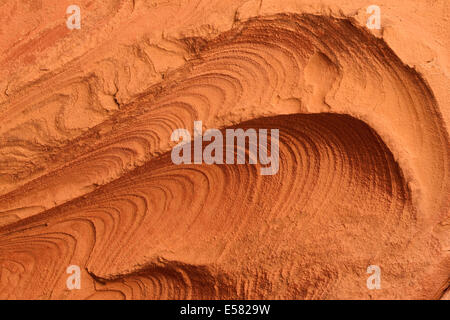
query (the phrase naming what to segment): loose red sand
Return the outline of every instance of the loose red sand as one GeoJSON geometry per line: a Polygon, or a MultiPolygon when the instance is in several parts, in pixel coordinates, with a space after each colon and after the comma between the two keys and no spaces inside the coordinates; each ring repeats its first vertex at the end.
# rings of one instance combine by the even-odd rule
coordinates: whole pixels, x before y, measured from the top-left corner
{"type": "Polygon", "coordinates": [[[0,299],[15,299],[431,299],[450,298],[450,147],[448,128],[450,117],[450,7],[448,1],[377,1],[382,11],[382,30],[367,29],[366,1],[349,0],[303,1],[138,1],[80,1],[82,29],[68,30],[66,8],[73,3],[65,0],[48,7],[44,1],[0,1],[0,265],[0,299]],[[275,128],[280,130],[280,163],[277,175],[260,176],[257,165],[174,165],[170,157],[172,132],[179,127],[191,130],[197,119],[207,128],[275,128]],[[369,290],[366,285],[368,265],[381,267],[381,290],[369,290]],[[81,267],[81,289],[69,290],[66,285],[68,265],[81,267]]]}

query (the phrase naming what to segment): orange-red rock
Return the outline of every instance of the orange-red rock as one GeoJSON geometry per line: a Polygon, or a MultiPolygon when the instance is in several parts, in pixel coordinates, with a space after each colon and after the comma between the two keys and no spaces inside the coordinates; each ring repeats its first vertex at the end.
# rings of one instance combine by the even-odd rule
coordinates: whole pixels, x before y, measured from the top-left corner
{"type": "Polygon", "coordinates": [[[289,0],[211,1],[60,1],[50,7],[45,1],[13,1],[0,1],[0,271],[0,299],[125,299],[432,299],[449,298],[450,260],[450,145],[449,141],[450,97],[449,1],[377,1],[381,9],[381,30],[367,29],[366,0],[293,1],[289,0]],[[207,128],[276,128],[280,130],[280,167],[276,176],[260,176],[257,165],[174,165],[170,158],[172,131],[178,128],[191,129],[197,119],[207,128]],[[81,29],[66,28],[66,8],[74,3],[81,8],[81,29]],[[81,289],[68,290],[66,268],[73,264],[81,267],[81,289]],[[366,285],[368,265],[381,267],[381,289],[371,291],[366,285]]]}

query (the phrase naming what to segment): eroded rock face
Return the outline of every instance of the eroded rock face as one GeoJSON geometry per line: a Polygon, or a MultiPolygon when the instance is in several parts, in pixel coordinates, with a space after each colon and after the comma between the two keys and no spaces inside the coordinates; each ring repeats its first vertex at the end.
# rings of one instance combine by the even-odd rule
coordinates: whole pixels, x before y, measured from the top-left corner
{"type": "MultiPolygon", "coordinates": [[[[0,66],[5,71],[0,81],[3,93],[0,102],[0,297],[6,299],[114,298],[141,299],[208,299],[229,298],[252,299],[411,298],[440,298],[446,296],[450,272],[450,216],[449,212],[450,176],[448,121],[448,74],[433,76],[411,63],[415,58],[408,55],[406,64],[379,33],[371,33],[354,15],[305,5],[287,10],[289,1],[263,5],[253,1],[224,4],[197,1],[179,5],[161,1],[153,3],[112,1],[109,5],[85,4],[81,30],[67,30],[63,17],[44,16],[43,8],[36,8],[36,21],[23,14],[9,12],[11,18],[35,22],[34,28],[17,43],[10,37],[1,42],[0,66]],[[271,176],[258,175],[259,165],[173,164],[170,157],[172,132],[179,127],[192,130],[193,122],[200,120],[207,128],[279,129],[279,172],[271,176]],[[382,290],[369,290],[366,285],[367,267],[374,264],[381,267],[382,290]],[[81,267],[81,289],[68,290],[66,268],[72,264],[81,267]]],[[[360,8],[350,1],[341,7],[350,12],[360,8]]],[[[448,56],[442,57],[436,48],[436,61],[445,66],[448,56]]],[[[391,40],[396,49],[401,40],[391,40]]],[[[0,3],[7,12],[9,3],[0,3]]]]}

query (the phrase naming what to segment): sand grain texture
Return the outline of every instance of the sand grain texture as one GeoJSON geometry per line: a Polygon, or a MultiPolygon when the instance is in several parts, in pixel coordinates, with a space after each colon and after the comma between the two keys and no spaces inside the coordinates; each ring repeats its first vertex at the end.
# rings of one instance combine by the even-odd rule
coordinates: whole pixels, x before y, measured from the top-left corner
{"type": "Polygon", "coordinates": [[[383,30],[370,30],[365,27],[365,1],[257,1],[110,1],[103,3],[81,1],[82,29],[67,30],[65,23],[66,0],[47,8],[44,1],[0,1],[1,18],[0,41],[0,295],[2,299],[439,299],[448,299],[450,253],[449,54],[449,4],[444,0],[428,5],[423,1],[381,1],[383,30]],[[275,128],[280,130],[280,171],[274,176],[260,176],[259,165],[174,165],[171,160],[171,133],[178,128],[191,129],[197,119],[207,128],[275,128]],[[382,272],[382,290],[367,290],[368,265],[380,265],[382,272]],[[68,265],[81,266],[82,289],[67,290],[68,265]]]}

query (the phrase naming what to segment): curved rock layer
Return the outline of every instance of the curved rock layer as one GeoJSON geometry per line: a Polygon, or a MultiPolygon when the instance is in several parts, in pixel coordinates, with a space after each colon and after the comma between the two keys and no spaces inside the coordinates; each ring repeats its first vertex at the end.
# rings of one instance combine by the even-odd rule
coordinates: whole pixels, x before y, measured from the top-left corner
{"type": "Polygon", "coordinates": [[[164,75],[164,79],[122,104],[115,96],[105,98],[97,87],[101,77],[93,71],[89,78],[76,77],[69,68],[44,78],[9,98],[0,111],[1,130],[0,263],[0,298],[127,298],[131,299],[230,298],[252,299],[395,298],[440,298],[448,286],[450,265],[447,246],[449,235],[449,138],[438,104],[422,76],[402,62],[385,43],[349,20],[312,15],[279,14],[275,16],[252,18],[211,39],[190,37],[178,41],[192,56],[182,67],[164,75]],[[170,135],[177,127],[192,130],[194,120],[202,120],[205,128],[275,128],[280,130],[280,170],[275,176],[260,176],[258,165],[174,165],[170,158],[170,135]],[[99,105],[96,120],[86,111],[91,124],[88,130],[68,130],[70,121],[83,121],[83,113],[72,116],[63,106],[73,98],[99,105]],[[82,290],[66,289],[66,267],[78,264],[82,269],[82,290]],[[368,290],[366,283],[368,265],[381,266],[383,290],[368,290]],[[105,99],[119,107],[115,112],[104,112],[105,99]],[[47,109],[46,117],[35,116],[47,109]],[[20,123],[16,119],[19,113],[24,114],[20,123]]]}

